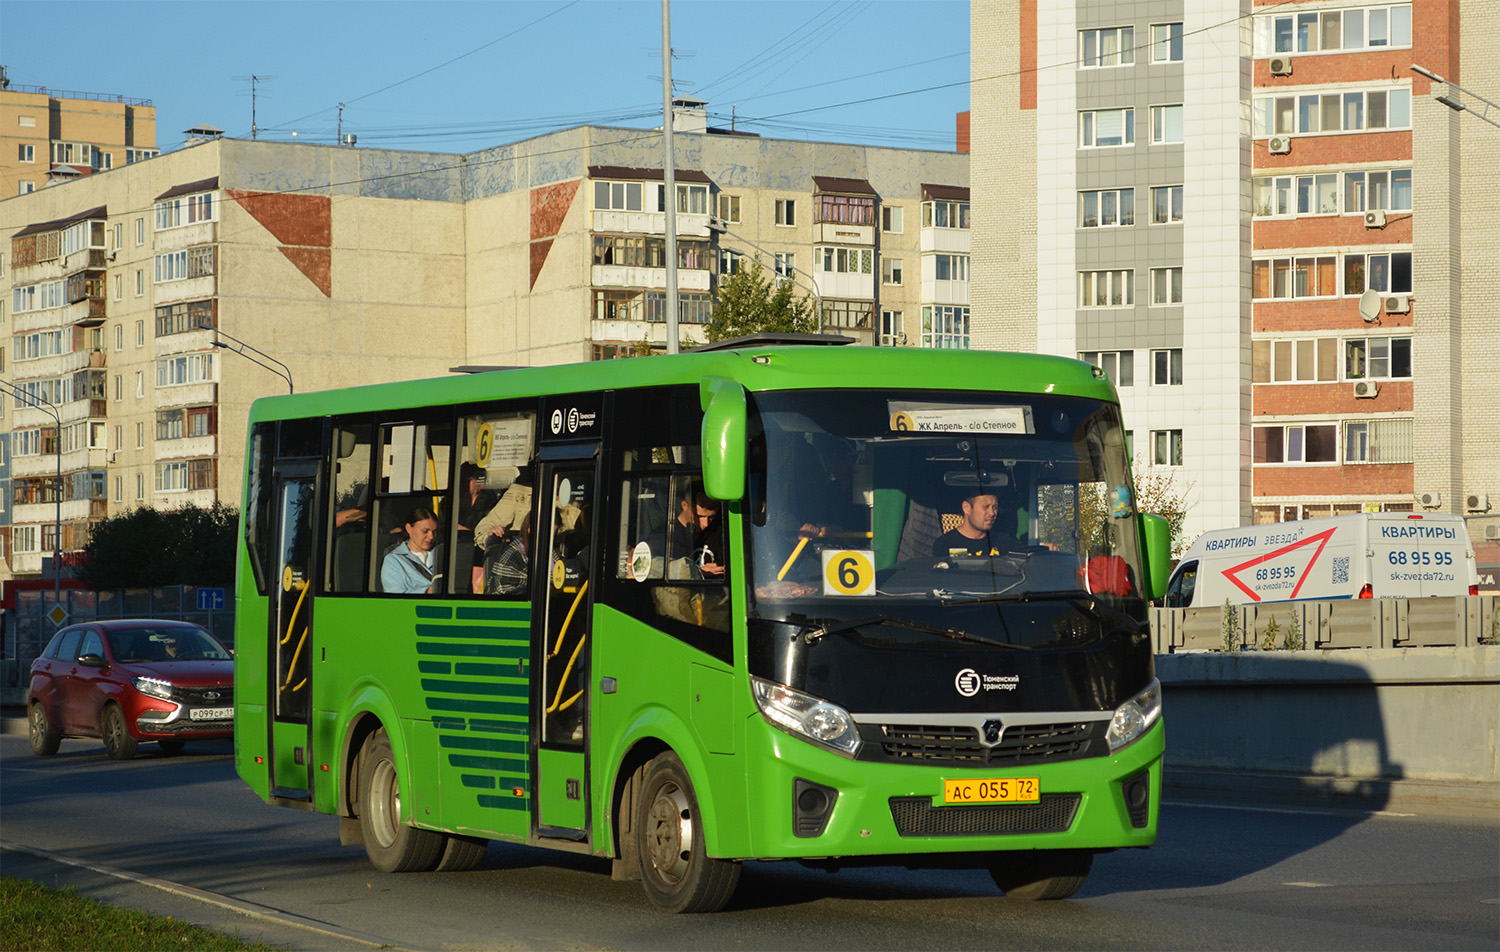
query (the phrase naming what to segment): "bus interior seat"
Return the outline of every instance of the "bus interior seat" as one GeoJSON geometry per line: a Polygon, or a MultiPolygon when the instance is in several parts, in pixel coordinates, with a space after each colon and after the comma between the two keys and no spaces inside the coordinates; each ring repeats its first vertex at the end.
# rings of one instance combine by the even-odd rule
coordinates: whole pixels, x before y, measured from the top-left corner
{"type": "Polygon", "coordinates": [[[949,519],[958,520],[962,517],[944,513],[914,499],[911,503],[907,519],[903,528],[897,556],[898,561],[930,557],[933,544],[940,535],[956,525],[956,520],[950,525],[949,519]]]}

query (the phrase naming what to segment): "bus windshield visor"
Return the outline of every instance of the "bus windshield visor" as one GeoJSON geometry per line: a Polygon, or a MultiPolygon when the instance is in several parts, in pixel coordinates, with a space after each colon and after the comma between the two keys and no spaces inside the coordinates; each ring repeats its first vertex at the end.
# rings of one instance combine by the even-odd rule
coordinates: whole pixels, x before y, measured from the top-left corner
{"type": "Polygon", "coordinates": [[[1138,526],[1119,407],[1092,399],[1034,394],[866,390],[756,393],[752,415],[748,536],[753,614],[760,618],[845,617],[893,611],[894,600],[947,604],[1039,600],[1141,601],[1138,526]]]}

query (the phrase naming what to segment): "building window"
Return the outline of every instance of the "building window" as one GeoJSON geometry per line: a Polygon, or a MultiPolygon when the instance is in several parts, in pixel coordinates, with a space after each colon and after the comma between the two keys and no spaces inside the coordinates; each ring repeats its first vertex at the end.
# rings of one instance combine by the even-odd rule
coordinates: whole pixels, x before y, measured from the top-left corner
{"type": "Polygon", "coordinates": [[[1410,88],[1395,87],[1386,89],[1303,94],[1293,96],[1261,97],[1254,100],[1254,127],[1258,136],[1323,134],[1411,128],[1410,88]]]}
{"type": "Polygon", "coordinates": [[[113,379],[113,397],[114,401],[119,402],[123,400],[123,381],[121,375],[115,375],[113,379]]]}
{"type": "Polygon", "coordinates": [[[1262,259],[1253,260],[1251,264],[1252,299],[1290,299],[1316,297],[1330,297],[1338,295],[1336,256],[1328,255],[1315,257],[1262,259]]]}
{"type": "Polygon", "coordinates": [[[215,220],[215,204],[211,191],[189,195],[173,197],[157,203],[155,209],[155,227],[158,231],[215,220]]]}
{"type": "Polygon", "coordinates": [[[963,255],[938,254],[934,255],[935,281],[969,281],[969,255],[963,255]]]}
{"type": "Polygon", "coordinates": [[[123,477],[117,474],[114,478],[114,484],[113,501],[117,503],[123,502],[123,477]]]}
{"type": "Polygon", "coordinates": [[[18,144],[18,161],[22,163],[34,163],[35,159],[35,149],[33,144],[18,144]]]}
{"type": "Polygon", "coordinates": [[[962,306],[923,306],[922,347],[942,349],[968,349],[970,345],[970,308],[962,306]]]}
{"type": "Polygon", "coordinates": [[[114,275],[114,290],[113,297],[115,301],[119,301],[123,300],[123,275],[118,273],[114,275]]]}
{"type": "Polygon", "coordinates": [[[1080,112],[1080,145],[1085,148],[1126,146],[1134,144],[1134,108],[1124,108],[1122,109],[1094,110],[1080,112]]]}
{"type": "Polygon", "coordinates": [[[642,182],[608,182],[600,181],[594,183],[594,209],[606,211],[642,211],[642,182]]]}
{"type": "Polygon", "coordinates": [[[133,164],[160,155],[160,151],[156,149],[132,148],[125,149],[126,165],[133,164]]]}
{"type": "Polygon", "coordinates": [[[1414,463],[1413,420],[1409,418],[1378,420],[1348,421],[1344,422],[1344,463],[1414,463]]]}
{"type": "Polygon", "coordinates": [[[1367,289],[1387,293],[1412,293],[1412,254],[1408,252],[1373,254],[1345,254],[1344,259],[1344,295],[1349,296],[1361,295],[1367,289]]]}
{"type": "Polygon", "coordinates": [[[135,243],[137,247],[144,245],[145,239],[145,229],[143,216],[136,219],[136,238],[135,243]]]}
{"type": "MultiPolygon", "coordinates": [[[[709,211],[709,187],[705,184],[680,183],[675,183],[678,198],[677,213],[682,214],[707,215],[709,211]]],[[[665,184],[657,185],[657,211],[662,212],[666,211],[665,192],[665,184]]]]}
{"type": "Polygon", "coordinates": [[[717,265],[719,276],[729,276],[735,273],[744,257],[742,253],[726,249],[719,249],[717,265]]]}
{"type": "Polygon", "coordinates": [[[873,225],[875,218],[875,201],[873,197],[866,197],[820,194],[815,199],[815,222],[862,225],[873,225]]]}
{"type": "Polygon", "coordinates": [[[1253,340],[1251,345],[1252,365],[1252,383],[1328,382],[1338,380],[1338,341],[1334,338],[1317,339],[1271,340],[1253,340]]]}
{"type": "Polygon", "coordinates": [[[1080,60],[1082,68],[1099,68],[1134,64],[1134,48],[1133,27],[1120,27],[1080,31],[1080,60]]]}
{"type": "Polygon", "coordinates": [[[1359,338],[1346,340],[1344,345],[1345,359],[1344,371],[1345,379],[1410,379],[1412,375],[1412,337],[1396,337],[1392,338],[1359,338]]]}
{"type": "Polygon", "coordinates": [[[1314,11],[1283,15],[1265,15],[1257,17],[1255,23],[1255,57],[1263,57],[1273,53],[1308,53],[1391,48],[1411,45],[1411,3],[1352,9],[1314,11]]]}
{"type": "Polygon", "coordinates": [[[144,372],[136,372],[136,399],[142,399],[145,395],[145,377],[144,372]]]}
{"type": "Polygon", "coordinates": [[[1184,194],[1182,185],[1151,187],[1152,211],[1152,224],[1179,223],[1183,221],[1183,202],[1184,194]]]}
{"type": "Polygon", "coordinates": [[[881,319],[881,332],[880,345],[885,346],[893,346],[904,344],[906,339],[903,329],[903,315],[900,310],[882,310],[881,319]]]}
{"type": "Polygon", "coordinates": [[[718,197],[718,219],[722,222],[733,224],[737,224],[741,222],[740,196],[720,193],[718,197]]]}
{"type": "Polygon", "coordinates": [[[1079,192],[1080,227],[1098,227],[1129,226],[1134,224],[1134,188],[1103,190],[1088,190],[1079,192]]]}
{"type": "Polygon", "coordinates": [[[1182,268],[1178,267],[1151,269],[1152,293],[1152,305],[1173,305],[1182,303],[1182,268]]]}
{"type": "Polygon", "coordinates": [[[1357,214],[1370,210],[1401,211],[1412,211],[1412,170],[1408,168],[1376,171],[1344,172],[1344,213],[1357,214]]]}
{"type": "Polygon", "coordinates": [[[903,285],[903,260],[898,258],[882,256],[882,283],[886,285],[897,286],[903,285]]]}
{"type": "Polygon", "coordinates": [[[1337,463],[1338,426],[1334,424],[1314,425],[1258,426],[1253,428],[1253,461],[1258,464],[1293,463],[1337,463]]]}
{"type": "Polygon", "coordinates": [[[18,194],[20,195],[29,194],[35,191],[35,182],[24,180],[18,182],[18,194]]]}
{"type": "Polygon", "coordinates": [[[136,483],[135,500],[139,502],[145,498],[144,478],[144,474],[137,473],[136,478],[136,483]]]}
{"type": "Polygon", "coordinates": [[[1292,176],[1269,176],[1257,177],[1252,180],[1252,209],[1254,217],[1285,217],[1339,214],[1338,173],[1324,173],[1314,175],[1292,176]]]}
{"type": "Polygon", "coordinates": [[[123,324],[116,324],[114,327],[114,349],[118,352],[123,350],[123,324]]]}
{"type": "Polygon", "coordinates": [[[135,297],[142,297],[144,294],[145,285],[144,280],[144,273],[143,269],[136,269],[135,274],[135,297]]]}
{"type": "Polygon", "coordinates": [[[143,422],[137,422],[135,425],[135,449],[144,449],[145,426],[143,422]]]}
{"type": "Polygon", "coordinates": [[[213,353],[195,353],[160,359],[156,363],[156,387],[164,387],[214,381],[213,353]]]}
{"type": "Polygon", "coordinates": [[[953,201],[935,200],[922,203],[923,228],[939,228],[970,229],[970,203],[966,201],[953,201]]]}
{"type": "Polygon", "coordinates": [[[1179,62],[1183,61],[1183,23],[1173,23],[1153,24],[1151,28],[1152,44],[1152,63],[1179,62]]]}
{"type": "Polygon", "coordinates": [[[136,325],[135,345],[137,348],[144,347],[145,341],[144,320],[137,320],[136,325]]]}
{"type": "Polygon", "coordinates": [[[775,203],[775,223],[779,226],[795,226],[796,222],[795,209],[795,199],[777,199],[775,203]]]}
{"type": "Polygon", "coordinates": [[[815,249],[815,259],[819,265],[819,270],[824,273],[857,274],[871,274],[873,270],[873,248],[820,247],[815,249]]]}
{"type": "Polygon", "coordinates": [[[904,210],[901,206],[885,205],[882,208],[882,231],[889,233],[902,233],[904,226],[904,210]]]}
{"type": "Polygon", "coordinates": [[[1183,107],[1180,103],[1171,105],[1154,106],[1150,108],[1152,127],[1152,144],[1180,143],[1183,141],[1183,107]]]}
{"type": "Polygon", "coordinates": [[[1153,453],[1153,465],[1163,465],[1178,466],[1183,465],[1183,432],[1181,429],[1151,430],[1153,453]]]}
{"type": "Polygon", "coordinates": [[[1079,359],[1100,368],[1118,387],[1133,387],[1134,367],[1134,350],[1117,351],[1085,352],[1078,353],[1079,359]]]}
{"type": "Polygon", "coordinates": [[[1153,385],[1160,386],[1178,386],[1183,384],[1183,352],[1181,348],[1154,350],[1152,354],[1153,366],[1153,385]]]}
{"type": "Polygon", "coordinates": [[[1079,306],[1083,308],[1130,306],[1134,305],[1133,270],[1094,271],[1079,272],[1080,284],[1079,306]]]}
{"type": "Polygon", "coordinates": [[[773,266],[774,272],[778,277],[791,280],[796,269],[795,253],[776,253],[774,257],[773,266]]]}

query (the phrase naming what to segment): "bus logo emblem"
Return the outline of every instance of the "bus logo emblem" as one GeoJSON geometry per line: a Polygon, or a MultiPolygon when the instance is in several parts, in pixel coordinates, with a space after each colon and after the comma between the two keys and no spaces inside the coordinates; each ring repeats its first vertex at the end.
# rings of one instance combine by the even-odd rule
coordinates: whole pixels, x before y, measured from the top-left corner
{"type": "Polygon", "coordinates": [[[579,413],[576,407],[570,408],[567,419],[567,428],[570,433],[576,433],[579,423],[579,413]]]}
{"type": "Polygon", "coordinates": [[[971,668],[965,668],[958,673],[955,679],[955,687],[959,694],[965,697],[973,697],[979,692],[981,685],[981,679],[978,673],[971,668]]]}

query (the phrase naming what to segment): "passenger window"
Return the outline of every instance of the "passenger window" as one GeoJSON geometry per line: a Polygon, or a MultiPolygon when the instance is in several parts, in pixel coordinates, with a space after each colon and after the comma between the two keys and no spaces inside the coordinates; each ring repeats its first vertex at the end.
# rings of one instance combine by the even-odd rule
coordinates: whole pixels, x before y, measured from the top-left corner
{"type": "Polygon", "coordinates": [[[374,453],[372,424],[340,420],[333,430],[333,448],[332,501],[329,507],[329,556],[326,562],[325,590],[336,593],[359,593],[365,590],[366,579],[365,566],[371,531],[372,494],[370,490],[371,466],[374,453]]]}
{"type": "Polygon", "coordinates": [[[93,655],[104,658],[103,642],[95,631],[88,631],[84,636],[77,654],[80,659],[89,655],[93,655]]]}
{"type": "Polygon", "coordinates": [[[374,543],[376,590],[390,594],[433,595],[448,592],[449,576],[445,526],[449,520],[447,493],[452,455],[452,424],[444,421],[427,423],[407,422],[381,426],[376,502],[371,524],[377,529],[374,543]]]}
{"type": "Polygon", "coordinates": [[[460,460],[453,512],[454,577],[451,591],[462,594],[470,593],[525,598],[531,560],[532,462],[535,440],[535,412],[523,411],[477,413],[459,417],[460,460]]]}
{"type": "Polygon", "coordinates": [[[62,661],[69,661],[76,660],[78,647],[82,636],[82,629],[65,632],[61,637],[56,653],[53,656],[62,661]]]}

